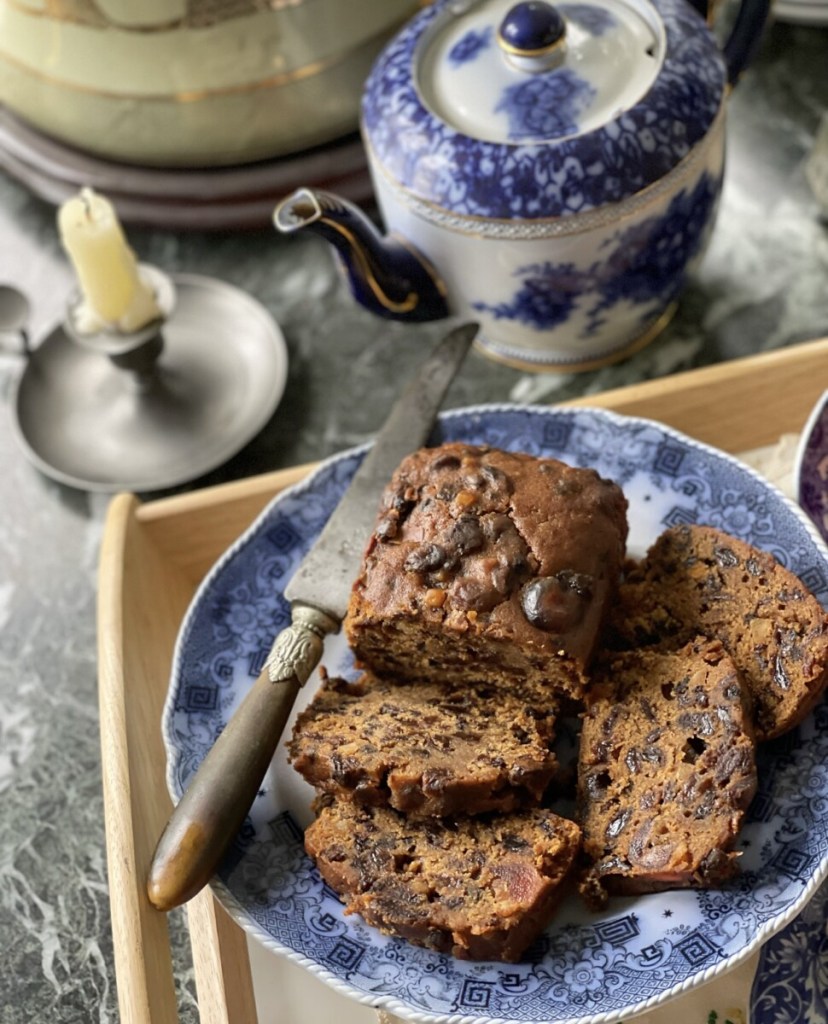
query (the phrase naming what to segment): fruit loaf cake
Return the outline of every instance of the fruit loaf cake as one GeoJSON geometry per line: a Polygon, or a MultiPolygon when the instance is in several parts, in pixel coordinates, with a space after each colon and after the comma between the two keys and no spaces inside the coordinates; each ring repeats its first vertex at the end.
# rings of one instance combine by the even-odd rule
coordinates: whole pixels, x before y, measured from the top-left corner
{"type": "Polygon", "coordinates": [[[554,738],[555,708],[542,687],[522,687],[499,694],[489,683],[455,681],[398,683],[365,674],[353,684],[341,679],[326,679],[309,706],[298,715],[289,747],[289,757],[296,770],[319,791],[373,805],[387,804],[408,815],[431,816],[511,810],[523,804],[538,804],[554,774],[557,760],[549,748],[554,738]]]}
{"type": "Polygon", "coordinates": [[[674,653],[649,650],[619,654],[603,664],[595,674],[582,724],[578,776],[578,820],[584,832],[584,853],[607,892],[629,894],[684,887],[708,887],[720,884],[737,872],[737,854],[732,850],[746,810],[756,790],[755,747],[747,692],[732,661],[720,643],[700,638],[674,653]]]}
{"type": "Polygon", "coordinates": [[[384,493],[376,525],[354,587],[345,624],[346,635],[360,662],[381,675],[399,679],[439,679],[459,673],[509,686],[517,679],[543,683],[557,693],[579,698],[586,686],[586,674],[624,558],[627,529],[627,503],[620,488],[591,469],[574,468],[556,460],[456,442],[418,451],[402,461],[384,493]]]}
{"type": "Polygon", "coordinates": [[[489,818],[473,817],[413,821],[388,808],[364,807],[349,801],[334,801],[321,808],[318,817],[305,832],[305,846],[327,883],[343,898],[347,913],[357,913],[369,924],[419,945],[463,959],[516,961],[547,924],[566,889],[566,881],[578,851],[580,836],[579,826],[546,810],[534,809],[489,818]]]}
{"type": "Polygon", "coordinates": [[[700,633],[720,640],[736,663],[752,695],[757,739],[764,740],[780,735],[800,722],[818,702],[828,681],[828,616],[802,582],[770,554],[708,526],[684,525],[665,530],[648,552],[644,560],[629,573],[620,590],[620,599],[613,612],[609,643],[614,646],[630,649],[644,645],[676,648],[700,633]]]}

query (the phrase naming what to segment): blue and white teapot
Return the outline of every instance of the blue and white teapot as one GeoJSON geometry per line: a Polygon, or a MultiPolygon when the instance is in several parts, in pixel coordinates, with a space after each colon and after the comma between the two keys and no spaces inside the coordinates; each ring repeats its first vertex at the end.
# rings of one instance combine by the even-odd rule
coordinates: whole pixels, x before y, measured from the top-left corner
{"type": "Polygon", "coordinates": [[[308,228],[328,238],[339,252],[356,298],[382,317],[422,321],[457,314],[480,322],[479,347],[493,358],[529,369],[586,369],[620,359],[646,344],[668,321],[692,263],[704,252],[722,184],[726,96],[753,51],[768,13],[768,0],[744,0],[722,52],[701,14],[685,0],[564,0],[555,4],[506,0],[441,0],[420,12],[383,51],[367,80],[362,103],[362,130],[379,208],[390,234],[383,238],[359,209],[329,193],[300,188],[276,207],[273,223],[284,234],[308,228]]]}

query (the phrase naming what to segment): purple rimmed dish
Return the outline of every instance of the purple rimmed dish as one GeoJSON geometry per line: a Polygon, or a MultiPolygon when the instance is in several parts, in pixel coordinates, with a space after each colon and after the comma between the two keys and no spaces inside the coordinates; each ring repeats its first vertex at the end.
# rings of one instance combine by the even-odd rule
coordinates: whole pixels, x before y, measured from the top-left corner
{"type": "Polygon", "coordinates": [[[803,430],[795,459],[794,493],[799,504],[816,526],[824,540],[828,541],[828,390],[826,390],[814,406],[803,430]]]}

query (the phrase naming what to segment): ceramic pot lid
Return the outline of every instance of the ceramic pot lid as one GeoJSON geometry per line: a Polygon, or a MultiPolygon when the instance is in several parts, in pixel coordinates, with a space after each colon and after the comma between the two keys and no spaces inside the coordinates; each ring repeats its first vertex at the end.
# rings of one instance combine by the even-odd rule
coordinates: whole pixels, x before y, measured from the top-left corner
{"type": "Polygon", "coordinates": [[[540,2],[514,4],[514,0],[496,0],[449,21],[425,45],[420,61],[418,78],[423,99],[441,120],[471,137],[500,143],[541,142],[586,133],[607,123],[637,103],[651,87],[663,59],[666,39],[653,9],[633,6],[622,0],[552,4],[540,2]]]}
{"type": "Polygon", "coordinates": [[[621,201],[658,181],[686,157],[709,130],[724,100],[726,73],[717,44],[700,15],[683,0],[564,0],[560,3],[516,3],[512,0],[439,0],[412,20],[381,54],[368,79],[363,100],[363,132],[377,169],[394,185],[428,203],[461,215],[514,220],[567,216],[621,201]]]}

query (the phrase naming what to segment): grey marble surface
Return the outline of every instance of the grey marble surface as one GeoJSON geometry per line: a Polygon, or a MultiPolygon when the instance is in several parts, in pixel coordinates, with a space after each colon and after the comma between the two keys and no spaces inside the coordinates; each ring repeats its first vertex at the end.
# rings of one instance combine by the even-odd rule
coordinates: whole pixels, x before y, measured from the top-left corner
{"type": "MultiPolygon", "coordinates": [[[[117,1010],[105,864],[96,689],[95,591],[98,550],[107,498],[59,486],[32,468],[14,441],[9,402],[22,367],[13,339],[0,337],[0,393],[4,407],[0,435],[0,944],[0,1023],[47,1020],[58,1022],[115,1021],[117,1010]]],[[[678,315],[658,341],[624,364],[583,375],[528,375],[472,356],[450,391],[447,406],[506,400],[548,403],[828,334],[828,229],[803,173],[822,114],[828,109],[828,30],[776,24],[767,32],[759,57],[732,96],[728,129],[729,160],[718,222],[709,251],[683,296],[678,315]]],[[[178,234],[135,228],[128,235],[141,258],[171,271],[203,273],[234,283],[257,297],[283,326],[289,350],[290,370],[286,396],[262,433],[226,465],[189,486],[201,486],[314,459],[367,439],[377,429],[402,381],[443,328],[438,324],[410,327],[380,323],[350,303],[324,244],[313,238],[284,240],[271,233],[178,234]]],[[[31,328],[35,341],[58,320],[73,277],[57,242],[54,211],[13,180],[0,176],[0,281],[20,286],[33,301],[31,328]]],[[[178,924],[175,931],[184,1020],[195,1020],[183,934],[178,924]]]]}

